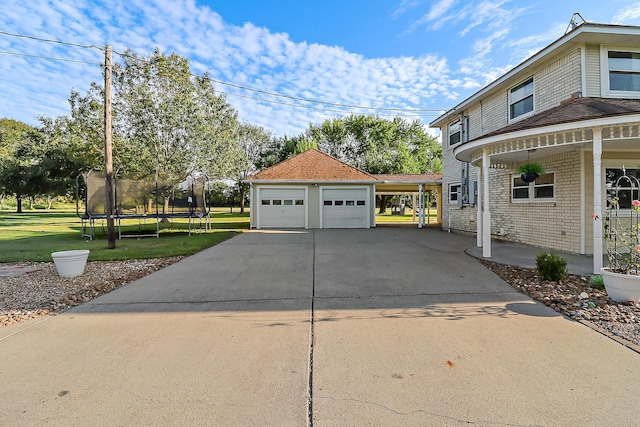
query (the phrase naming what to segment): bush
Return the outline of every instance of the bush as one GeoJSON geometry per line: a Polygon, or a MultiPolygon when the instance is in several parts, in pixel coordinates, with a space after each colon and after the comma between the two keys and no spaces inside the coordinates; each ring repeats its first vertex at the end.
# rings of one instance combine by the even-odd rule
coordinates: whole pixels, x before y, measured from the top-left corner
{"type": "Polygon", "coordinates": [[[536,260],[536,271],[543,279],[553,281],[561,280],[567,276],[567,261],[562,257],[558,255],[550,253],[542,253],[537,255],[536,260]]]}
{"type": "Polygon", "coordinates": [[[596,275],[591,277],[591,285],[593,288],[600,289],[604,289],[604,281],[602,275],[596,275]]]}

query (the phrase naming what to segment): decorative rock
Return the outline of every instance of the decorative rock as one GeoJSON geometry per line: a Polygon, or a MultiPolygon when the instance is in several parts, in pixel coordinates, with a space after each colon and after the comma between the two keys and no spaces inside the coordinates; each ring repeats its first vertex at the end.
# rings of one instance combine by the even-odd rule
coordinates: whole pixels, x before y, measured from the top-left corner
{"type": "Polygon", "coordinates": [[[589,296],[586,292],[582,292],[579,296],[580,299],[585,299],[589,298],[589,296]]]}

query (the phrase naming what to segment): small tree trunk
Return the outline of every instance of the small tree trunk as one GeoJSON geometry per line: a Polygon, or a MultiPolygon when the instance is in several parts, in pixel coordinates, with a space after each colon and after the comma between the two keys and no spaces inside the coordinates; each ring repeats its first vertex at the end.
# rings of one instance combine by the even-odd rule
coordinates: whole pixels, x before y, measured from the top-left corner
{"type": "Polygon", "coordinates": [[[31,196],[29,198],[29,209],[32,210],[34,209],[34,205],[35,197],[31,196]]]}
{"type": "MultiPolygon", "coordinates": [[[[169,206],[170,198],[168,197],[164,197],[163,210],[163,214],[165,214],[166,215],[170,213],[169,210],[169,206]]],[[[160,221],[164,223],[169,222],[168,218],[166,217],[165,217],[160,221]]]]}
{"type": "Polygon", "coordinates": [[[17,208],[17,213],[23,213],[22,206],[22,197],[19,195],[16,196],[17,208]]]}
{"type": "Polygon", "coordinates": [[[245,186],[244,184],[240,184],[239,192],[240,198],[240,213],[242,214],[244,213],[245,205],[245,190],[246,192],[245,186]]]}
{"type": "Polygon", "coordinates": [[[53,197],[49,196],[47,196],[47,210],[51,210],[54,199],[53,197]]]}

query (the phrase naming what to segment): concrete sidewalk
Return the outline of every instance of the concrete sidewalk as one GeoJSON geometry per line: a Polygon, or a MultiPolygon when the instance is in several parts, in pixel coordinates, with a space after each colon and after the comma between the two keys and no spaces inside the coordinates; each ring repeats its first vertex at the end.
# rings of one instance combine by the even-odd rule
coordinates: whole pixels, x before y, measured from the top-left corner
{"type": "Polygon", "coordinates": [[[3,418],[17,425],[309,425],[324,426],[363,425],[397,426],[418,425],[638,425],[634,409],[639,393],[640,355],[516,292],[463,251],[475,244],[475,239],[430,229],[382,228],[372,230],[250,231],[65,313],[11,334],[0,331],[3,362],[0,372],[0,396],[3,418]]]}

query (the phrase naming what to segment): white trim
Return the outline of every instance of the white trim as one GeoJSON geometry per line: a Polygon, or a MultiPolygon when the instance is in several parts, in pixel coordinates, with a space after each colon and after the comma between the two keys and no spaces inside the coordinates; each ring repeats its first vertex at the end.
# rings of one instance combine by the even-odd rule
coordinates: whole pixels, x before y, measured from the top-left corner
{"type": "Polygon", "coordinates": [[[483,149],[482,166],[483,170],[482,174],[485,178],[483,183],[484,185],[483,193],[484,197],[483,208],[483,257],[487,258],[491,258],[491,223],[490,200],[490,178],[489,180],[490,161],[489,150],[486,148],[483,149]]]}
{"type": "Polygon", "coordinates": [[[448,183],[447,187],[447,191],[448,205],[456,205],[456,207],[459,203],[458,198],[462,196],[460,191],[457,191],[456,194],[457,196],[455,201],[451,201],[451,193],[452,195],[451,187],[456,186],[461,188],[462,186],[461,182],[457,181],[455,182],[448,183]]]}
{"type": "Polygon", "coordinates": [[[511,124],[527,118],[535,114],[536,109],[535,106],[535,79],[533,75],[524,79],[510,87],[507,91],[508,99],[508,122],[511,124]],[[530,97],[531,95],[532,101],[532,110],[522,114],[515,117],[511,117],[511,106],[516,103],[524,100],[530,97]],[[517,87],[523,85],[530,80],[533,87],[533,91],[531,94],[514,101],[512,97],[513,90],[517,87]]]}
{"type": "Polygon", "coordinates": [[[586,44],[583,43],[579,48],[580,50],[581,74],[581,96],[587,96],[587,90],[588,85],[587,84],[587,69],[586,48],[586,44]]]}
{"type": "Polygon", "coordinates": [[[611,90],[610,86],[609,61],[608,53],[611,51],[636,53],[640,53],[640,48],[633,48],[628,46],[624,47],[625,46],[600,45],[600,61],[601,93],[601,97],[618,98],[629,99],[640,98],[640,91],[629,91],[611,90]]]}
{"type": "Polygon", "coordinates": [[[586,222],[585,218],[586,210],[586,167],[585,156],[586,150],[582,149],[580,153],[580,213],[581,211],[580,220],[580,254],[586,254],[586,222]]]}
{"type": "Polygon", "coordinates": [[[535,187],[536,189],[535,181],[527,183],[528,185],[529,197],[525,199],[518,199],[513,197],[513,182],[514,178],[519,178],[521,174],[513,173],[511,177],[510,187],[511,193],[511,203],[514,204],[541,203],[556,203],[556,178],[555,171],[548,171],[543,175],[554,174],[553,185],[553,192],[554,196],[551,198],[535,198],[535,187]]]}
{"type": "MultiPolygon", "coordinates": [[[[469,143],[459,146],[454,149],[454,155],[457,160],[466,161],[458,157],[471,151],[476,151],[489,145],[512,139],[523,139],[537,135],[548,133],[574,132],[583,129],[612,126],[640,121],[640,114],[629,114],[620,116],[578,121],[528,129],[500,134],[485,138],[481,138],[469,143]]],[[[547,148],[544,146],[535,147],[541,149],[547,148]]],[[[557,147],[557,145],[551,145],[547,147],[557,147]]]]}
{"type": "Polygon", "coordinates": [[[602,209],[602,187],[603,183],[602,176],[602,166],[601,162],[602,150],[602,129],[598,128],[593,130],[593,211],[594,215],[593,234],[593,273],[598,275],[603,265],[603,242],[602,209]]]}

